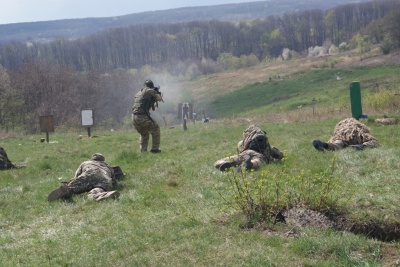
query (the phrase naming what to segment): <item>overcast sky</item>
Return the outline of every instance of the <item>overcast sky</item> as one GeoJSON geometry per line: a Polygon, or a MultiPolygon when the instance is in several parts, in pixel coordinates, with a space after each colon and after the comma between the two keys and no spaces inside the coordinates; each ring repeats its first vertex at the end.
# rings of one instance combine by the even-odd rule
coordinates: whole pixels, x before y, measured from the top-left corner
{"type": "Polygon", "coordinates": [[[215,5],[233,3],[254,2],[259,0],[169,0],[81,0],[0,0],[0,24],[5,24],[23,22],[45,21],[63,19],[83,18],[94,17],[107,17],[124,15],[146,11],[164,10],[182,7],[215,5]]]}

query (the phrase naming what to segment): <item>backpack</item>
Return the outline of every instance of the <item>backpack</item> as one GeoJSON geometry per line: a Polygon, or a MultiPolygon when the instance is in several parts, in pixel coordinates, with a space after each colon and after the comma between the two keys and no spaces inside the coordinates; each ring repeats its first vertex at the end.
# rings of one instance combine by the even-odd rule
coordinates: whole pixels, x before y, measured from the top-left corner
{"type": "Polygon", "coordinates": [[[246,129],[243,133],[243,140],[239,143],[238,150],[239,148],[239,153],[243,152],[245,150],[249,149],[262,153],[267,149],[268,145],[268,138],[265,131],[264,131],[259,127],[256,125],[252,125],[246,129]]]}

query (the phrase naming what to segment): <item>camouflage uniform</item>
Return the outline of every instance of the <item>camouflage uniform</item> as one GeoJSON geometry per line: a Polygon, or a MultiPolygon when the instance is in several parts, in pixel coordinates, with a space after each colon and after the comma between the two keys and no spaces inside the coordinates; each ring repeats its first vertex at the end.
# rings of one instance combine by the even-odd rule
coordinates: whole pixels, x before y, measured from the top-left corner
{"type": "Polygon", "coordinates": [[[101,188],[107,191],[111,191],[116,181],[113,169],[104,161],[104,157],[100,154],[94,154],[91,160],[86,161],[81,164],[78,168],[73,179],[68,182],[67,185],[71,193],[76,194],[87,192],[95,188],[101,188]]]}
{"type": "Polygon", "coordinates": [[[73,179],[62,185],[51,193],[48,198],[49,201],[53,201],[61,198],[65,198],[69,197],[73,194],[80,194],[88,191],[88,198],[98,200],[106,199],[110,197],[117,198],[120,194],[116,191],[112,191],[113,187],[116,183],[116,180],[113,168],[106,163],[103,155],[97,153],[92,156],[92,159],[82,163],[78,168],[73,179]]]}
{"type": "Polygon", "coordinates": [[[275,147],[271,147],[271,154],[265,154],[265,151],[263,154],[253,150],[249,149],[246,150],[238,154],[236,154],[232,156],[226,157],[215,162],[214,165],[216,168],[220,168],[224,163],[228,162],[232,164],[233,166],[237,166],[240,165],[245,162],[248,157],[249,157],[252,164],[252,168],[255,169],[259,168],[263,163],[267,164],[271,162],[275,159],[279,160],[283,158],[283,153],[276,148],[275,147]]]}
{"type": "Polygon", "coordinates": [[[8,157],[6,152],[3,147],[0,146],[0,170],[11,169],[17,168],[17,166],[10,161],[8,157]]]}
{"type": "Polygon", "coordinates": [[[150,108],[155,109],[156,102],[162,100],[161,96],[154,88],[152,88],[146,86],[137,93],[135,97],[135,101],[132,110],[132,121],[135,128],[140,135],[140,146],[141,152],[146,152],[147,150],[149,139],[150,133],[152,137],[152,146],[151,151],[159,151],[160,139],[160,128],[158,124],[150,117],[150,108]]]}
{"type": "Polygon", "coordinates": [[[330,139],[326,143],[316,140],[320,143],[320,147],[313,146],[319,150],[327,149],[328,150],[338,150],[350,146],[360,150],[364,149],[366,147],[371,148],[378,147],[379,143],[376,138],[371,135],[369,129],[365,125],[361,123],[357,120],[353,118],[346,118],[338,123],[335,127],[333,134],[330,139]]]}
{"type": "Polygon", "coordinates": [[[226,157],[215,162],[214,165],[216,168],[220,168],[223,164],[230,163],[230,165],[235,166],[240,165],[246,161],[249,161],[250,165],[249,167],[255,169],[259,168],[263,163],[268,164],[275,160],[279,160],[284,157],[283,153],[275,147],[271,147],[267,138],[266,147],[262,153],[248,148],[248,146],[251,140],[249,139],[251,135],[246,136],[246,132],[251,132],[254,128],[259,126],[253,125],[244,131],[244,136],[243,140],[239,141],[237,146],[238,154],[232,156],[226,157]]]}

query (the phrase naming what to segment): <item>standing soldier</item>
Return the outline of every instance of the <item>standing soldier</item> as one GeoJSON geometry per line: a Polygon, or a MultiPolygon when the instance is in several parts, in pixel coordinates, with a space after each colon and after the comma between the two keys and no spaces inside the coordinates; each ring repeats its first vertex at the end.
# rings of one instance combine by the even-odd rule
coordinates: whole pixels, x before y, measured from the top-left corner
{"type": "Polygon", "coordinates": [[[150,133],[152,137],[152,147],[150,152],[155,153],[159,153],[162,151],[159,149],[160,141],[160,128],[158,124],[151,118],[150,113],[150,108],[154,111],[158,106],[158,102],[162,101],[162,97],[158,87],[154,87],[154,83],[150,80],[146,80],[142,89],[136,94],[134,104],[132,110],[132,118],[133,124],[135,128],[140,135],[140,148],[141,152],[147,152],[149,137],[150,133]]]}
{"type": "Polygon", "coordinates": [[[349,146],[357,150],[362,150],[366,147],[372,148],[380,146],[376,138],[371,135],[369,130],[367,126],[361,123],[357,120],[353,118],[348,118],[341,121],[336,125],[332,136],[327,142],[323,142],[317,139],[313,141],[314,148],[320,151],[329,150],[338,150],[349,146]]]}
{"type": "Polygon", "coordinates": [[[189,119],[189,108],[188,103],[184,103],[182,109],[182,118],[185,119],[189,119]]]}

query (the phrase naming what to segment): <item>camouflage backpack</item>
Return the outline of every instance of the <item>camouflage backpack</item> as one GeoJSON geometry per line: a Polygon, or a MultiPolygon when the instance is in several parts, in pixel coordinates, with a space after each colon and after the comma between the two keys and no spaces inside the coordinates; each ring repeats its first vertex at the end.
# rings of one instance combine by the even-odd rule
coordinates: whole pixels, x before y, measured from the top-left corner
{"type": "Polygon", "coordinates": [[[264,131],[259,127],[256,125],[252,125],[246,129],[243,133],[243,139],[239,144],[238,148],[239,152],[240,153],[248,149],[249,149],[262,153],[268,148],[268,138],[265,131],[264,131]]]}

